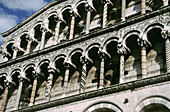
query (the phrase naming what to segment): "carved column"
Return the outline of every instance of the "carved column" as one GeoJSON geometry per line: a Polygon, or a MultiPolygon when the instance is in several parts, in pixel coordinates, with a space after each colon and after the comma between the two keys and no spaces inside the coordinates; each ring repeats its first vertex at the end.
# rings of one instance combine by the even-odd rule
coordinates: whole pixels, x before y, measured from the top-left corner
{"type": "Polygon", "coordinates": [[[161,32],[162,36],[165,40],[165,52],[166,60],[166,64],[167,72],[170,72],[170,32],[166,29],[161,32]]]}
{"type": "Polygon", "coordinates": [[[106,26],[107,21],[107,17],[108,13],[107,15],[108,11],[108,4],[112,3],[111,2],[110,0],[102,0],[103,4],[104,2],[103,15],[103,28],[107,27],[106,26]]]}
{"type": "Polygon", "coordinates": [[[45,38],[47,30],[43,27],[41,27],[42,37],[41,39],[40,50],[44,48],[45,40],[45,38]]]}
{"type": "Polygon", "coordinates": [[[124,63],[125,65],[124,60],[125,53],[126,55],[129,51],[130,53],[130,51],[127,47],[122,41],[118,41],[117,50],[117,52],[120,56],[120,69],[119,67],[120,71],[120,76],[119,83],[124,83],[124,71],[125,73],[124,66],[125,66],[124,63]]]}
{"type": "Polygon", "coordinates": [[[90,23],[91,17],[91,12],[94,10],[91,8],[92,7],[88,5],[90,4],[85,4],[85,10],[87,11],[86,24],[86,34],[90,33],[89,32],[90,23]]]}
{"type": "Polygon", "coordinates": [[[65,71],[64,84],[64,88],[63,95],[66,95],[67,91],[68,84],[69,76],[70,70],[69,72],[70,64],[66,62],[65,61],[65,66],[66,70],[65,71]]]}
{"type": "Polygon", "coordinates": [[[48,67],[48,71],[49,75],[47,79],[47,84],[45,89],[45,93],[47,101],[50,101],[51,93],[52,86],[53,80],[53,76],[55,72],[55,70],[49,66],[48,67]]]}
{"type": "Polygon", "coordinates": [[[145,0],[141,0],[141,14],[145,14],[146,12],[146,5],[145,0]]]}
{"type": "Polygon", "coordinates": [[[76,14],[72,11],[70,11],[71,17],[71,22],[70,31],[69,40],[73,39],[74,35],[75,22],[76,14]]]}
{"type": "Polygon", "coordinates": [[[87,58],[84,56],[83,55],[80,59],[80,60],[82,64],[82,71],[81,76],[80,89],[80,93],[81,93],[85,92],[86,82],[87,68],[87,58]]]}
{"type": "Polygon", "coordinates": [[[101,60],[100,67],[100,75],[99,84],[99,88],[103,88],[104,86],[104,68],[105,58],[105,54],[102,50],[102,48],[99,48],[99,52],[98,52],[101,60]]]}
{"type": "Polygon", "coordinates": [[[30,53],[31,45],[32,41],[33,43],[33,39],[31,37],[30,38],[28,34],[26,37],[27,43],[28,41],[26,50],[25,54],[29,54],[30,53]]]}
{"type": "Polygon", "coordinates": [[[16,111],[19,107],[21,95],[23,86],[23,82],[24,80],[22,79],[24,78],[19,75],[18,77],[19,81],[19,85],[16,98],[15,106],[14,107],[16,111]]]}
{"type": "MultiPolygon", "coordinates": [[[[58,42],[59,37],[60,25],[62,21],[60,20],[55,21],[57,22],[55,30],[54,43],[54,45],[58,43],[58,42]]],[[[59,19],[59,18],[58,17],[58,19],[59,19]]]]}
{"type": "Polygon", "coordinates": [[[124,21],[125,21],[126,9],[126,0],[122,0],[122,9],[121,20],[124,21]]]}
{"type": "Polygon", "coordinates": [[[168,4],[168,0],[163,0],[163,6],[167,6],[168,4]]]}
{"type": "Polygon", "coordinates": [[[16,45],[13,45],[12,48],[13,52],[13,56],[12,59],[16,58],[17,57],[17,53],[19,50],[16,45]]]}
{"type": "Polygon", "coordinates": [[[34,77],[33,85],[32,90],[30,102],[29,106],[32,106],[34,103],[35,99],[36,95],[35,97],[36,93],[37,83],[38,77],[38,73],[37,73],[34,71],[32,71],[32,73],[34,77]]]}
{"type": "Polygon", "coordinates": [[[4,92],[2,101],[1,106],[0,112],[4,112],[6,106],[7,98],[10,86],[8,81],[6,80],[4,81],[5,85],[5,91],[4,92]]]}

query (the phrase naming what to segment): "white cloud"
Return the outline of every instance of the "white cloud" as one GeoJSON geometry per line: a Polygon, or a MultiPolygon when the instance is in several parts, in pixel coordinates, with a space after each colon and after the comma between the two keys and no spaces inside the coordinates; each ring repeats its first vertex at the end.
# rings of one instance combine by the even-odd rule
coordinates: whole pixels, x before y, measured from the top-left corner
{"type": "MultiPolygon", "coordinates": [[[[8,30],[17,24],[17,20],[18,18],[14,15],[9,15],[5,12],[4,11],[1,7],[0,10],[0,34],[8,30]]],[[[0,36],[0,45],[2,43],[3,39],[1,35],[0,36]]]]}
{"type": "Polygon", "coordinates": [[[41,8],[48,3],[43,0],[0,0],[0,4],[1,3],[6,7],[10,9],[17,10],[18,9],[19,10],[32,11],[36,11],[41,8]]]}

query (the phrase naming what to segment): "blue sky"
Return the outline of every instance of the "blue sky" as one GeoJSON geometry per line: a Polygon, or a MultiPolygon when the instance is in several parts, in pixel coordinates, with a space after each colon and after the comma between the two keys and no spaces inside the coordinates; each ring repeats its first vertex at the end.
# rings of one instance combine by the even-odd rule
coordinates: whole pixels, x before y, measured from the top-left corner
{"type": "MultiPolygon", "coordinates": [[[[34,13],[38,10],[44,6],[48,3],[54,0],[0,0],[0,34],[8,30],[24,20],[25,19],[32,15],[34,13]]],[[[0,46],[1,46],[3,39],[1,35],[0,36],[0,46]]]]}

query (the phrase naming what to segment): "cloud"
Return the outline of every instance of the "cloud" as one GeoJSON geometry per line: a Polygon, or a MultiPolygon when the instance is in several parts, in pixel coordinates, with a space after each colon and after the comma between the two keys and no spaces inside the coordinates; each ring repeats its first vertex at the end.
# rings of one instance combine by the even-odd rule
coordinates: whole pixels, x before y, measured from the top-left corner
{"type": "Polygon", "coordinates": [[[17,10],[34,11],[36,11],[41,8],[45,5],[47,4],[47,2],[43,0],[0,0],[0,4],[1,3],[6,7],[10,9],[17,10]]]}
{"type": "MultiPolygon", "coordinates": [[[[8,30],[17,24],[17,18],[18,20],[17,16],[13,15],[8,15],[1,7],[0,10],[0,34],[4,32],[8,30]]],[[[0,46],[3,40],[2,36],[0,35],[0,46]]]]}

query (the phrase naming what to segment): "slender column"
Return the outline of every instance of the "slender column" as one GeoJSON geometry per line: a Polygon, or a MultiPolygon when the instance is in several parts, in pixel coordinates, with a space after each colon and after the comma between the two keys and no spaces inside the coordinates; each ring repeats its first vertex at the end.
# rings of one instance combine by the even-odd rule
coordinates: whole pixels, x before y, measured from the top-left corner
{"type": "Polygon", "coordinates": [[[53,80],[53,75],[55,72],[55,70],[49,66],[48,65],[48,69],[49,75],[47,80],[47,84],[45,89],[45,93],[47,101],[50,101],[51,93],[50,95],[51,92],[53,80]]]}
{"type": "Polygon", "coordinates": [[[74,34],[75,20],[76,14],[72,11],[70,11],[71,15],[71,22],[70,31],[69,40],[73,39],[74,34]]]}
{"type": "Polygon", "coordinates": [[[104,2],[103,15],[103,28],[107,27],[106,26],[107,18],[107,13],[108,9],[107,5],[109,4],[105,3],[108,1],[104,2]]]}
{"type": "Polygon", "coordinates": [[[23,82],[24,80],[22,79],[24,78],[19,75],[18,77],[19,81],[19,85],[16,98],[15,106],[14,107],[16,111],[19,107],[21,95],[22,94],[23,82]]]}
{"type": "Polygon", "coordinates": [[[26,37],[27,43],[28,41],[26,50],[25,54],[29,54],[30,53],[31,45],[32,41],[33,43],[33,39],[27,35],[26,37]]]}
{"type": "Polygon", "coordinates": [[[13,48],[13,55],[12,59],[16,58],[17,57],[17,53],[19,49],[18,50],[17,46],[13,45],[12,50],[13,48]]]}
{"type": "Polygon", "coordinates": [[[8,81],[6,80],[4,81],[5,85],[5,89],[2,101],[1,106],[0,112],[4,112],[6,106],[7,98],[10,86],[8,81]]]}
{"type": "Polygon", "coordinates": [[[168,0],[163,0],[163,6],[167,6],[168,4],[168,0]]]}
{"type": "Polygon", "coordinates": [[[64,84],[64,88],[63,95],[66,95],[67,91],[68,84],[69,74],[70,71],[69,70],[70,64],[66,62],[65,64],[66,70],[65,71],[64,84]]]}
{"type": "Polygon", "coordinates": [[[121,20],[124,21],[125,21],[126,9],[126,0],[122,0],[122,9],[121,20]]]}
{"type": "Polygon", "coordinates": [[[3,63],[3,60],[6,55],[5,52],[1,50],[0,64],[1,63],[3,63]]]}
{"type": "Polygon", "coordinates": [[[86,24],[86,34],[90,33],[89,32],[90,23],[91,17],[91,12],[93,11],[91,7],[90,8],[89,4],[85,4],[85,10],[87,11],[86,24]]]}
{"type": "Polygon", "coordinates": [[[34,104],[36,92],[37,84],[38,77],[38,73],[37,73],[34,71],[32,71],[32,72],[34,76],[34,78],[32,90],[30,102],[29,106],[32,106],[34,104]]]}
{"type": "Polygon", "coordinates": [[[104,60],[105,55],[103,51],[102,52],[102,48],[99,48],[99,55],[101,59],[100,68],[100,75],[99,84],[99,88],[103,88],[104,86],[104,64],[105,60],[104,62],[105,58],[104,60]]]}
{"type": "Polygon", "coordinates": [[[147,74],[147,70],[146,61],[146,48],[147,47],[143,46],[141,48],[141,64],[142,74],[142,78],[146,78],[147,74]]]}
{"type": "Polygon", "coordinates": [[[170,31],[169,33],[168,29],[166,29],[161,32],[162,36],[165,40],[165,52],[166,60],[166,64],[167,72],[170,72],[170,31]]]}
{"type": "Polygon", "coordinates": [[[55,34],[54,41],[54,45],[58,43],[59,35],[60,28],[61,20],[57,20],[56,22],[57,22],[55,30],[55,34]]]}
{"type": "Polygon", "coordinates": [[[145,0],[141,0],[141,14],[145,14],[146,12],[146,5],[145,0]]]}
{"type": "Polygon", "coordinates": [[[41,39],[40,50],[44,48],[45,40],[46,32],[47,30],[43,27],[41,27],[42,37],[41,39]]]}
{"type": "Polygon", "coordinates": [[[120,78],[119,83],[124,83],[124,55],[122,53],[120,56],[120,78]]]}
{"type": "Polygon", "coordinates": [[[83,55],[80,59],[80,60],[82,64],[82,71],[81,76],[80,89],[80,93],[81,93],[85,92],[86,82],[87,68],[87,58],[84,56],[83,55]]]}

